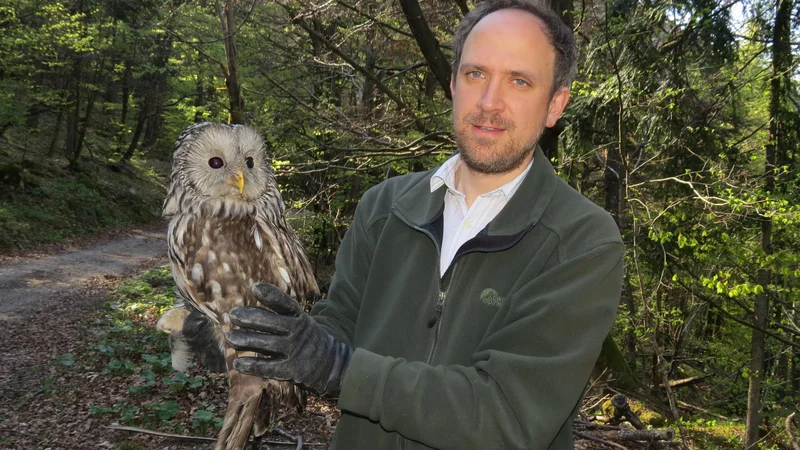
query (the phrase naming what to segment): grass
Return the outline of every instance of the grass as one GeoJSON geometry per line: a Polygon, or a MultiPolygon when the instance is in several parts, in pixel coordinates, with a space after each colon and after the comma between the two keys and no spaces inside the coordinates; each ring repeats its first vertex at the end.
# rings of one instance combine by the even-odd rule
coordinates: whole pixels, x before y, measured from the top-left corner
{"type": "Polygon", "coordinates": [[[166,170],[156,171],[146,161],[134,159],[130,165],[131,173],[116,172],[109,166],[117,157],[84,159],[78,171],[66,170],[67,162],[63,157],[47,157],[42,149],[47,147],[44,141],[47,136],[22,136],[9,131],[0,142],[0,251],[12,249],[27,249],[46,244],[67,242],[70,238],[90,235],[154,221],[159,217],[161,204],[166,193],[166,170]]]}
{"type": "Polygon", "coordinates": [[[734,422],[719,420],[712,420],[696,419],[695,421],[684,422],[689,440],[693,443],[692,448],[699,449],[715,450],[720,449],[742,449],[745,430],[744,423],[739,421],[734,422]]]}

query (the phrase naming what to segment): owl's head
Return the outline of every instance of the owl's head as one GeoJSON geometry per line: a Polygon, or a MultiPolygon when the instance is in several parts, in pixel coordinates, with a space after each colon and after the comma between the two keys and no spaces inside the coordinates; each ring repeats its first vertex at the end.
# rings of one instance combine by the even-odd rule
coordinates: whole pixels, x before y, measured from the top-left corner
{"type": "Polygon", "coordinates": [[[164,215],[168,216],[205,206],[213,212],[218,210],[233,214],[252,213],[258,205],[266,201],[274,204],[275,198],[283,209],[277,186],[261,136],[254,130],[246,126],[215,123],[199,123],[186,128],[178,138],[174,152],[170,190],[164,206],[164,215]]]}

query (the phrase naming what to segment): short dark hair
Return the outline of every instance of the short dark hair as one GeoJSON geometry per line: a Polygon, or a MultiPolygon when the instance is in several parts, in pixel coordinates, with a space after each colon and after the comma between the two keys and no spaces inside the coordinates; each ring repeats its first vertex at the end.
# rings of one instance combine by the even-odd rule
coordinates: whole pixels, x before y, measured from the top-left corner
{"type": "Polygon", "coordinates": [[[561,88],[569,88],[576,75],[577,67],[577,48],[572,30],[563,21],[561,17],[545,3],[535,0],[485,0],[467,14],[462,20],[456,30],[452,45],[454,52],[454,59],[452,67],[453,77],[455,77],[459,67],[465,42],[469,34],[481,19],[494,12],[506,9],[516,9],[532,14],[544,23],[544,31],[556,52],[552,93],[561,88]]]}

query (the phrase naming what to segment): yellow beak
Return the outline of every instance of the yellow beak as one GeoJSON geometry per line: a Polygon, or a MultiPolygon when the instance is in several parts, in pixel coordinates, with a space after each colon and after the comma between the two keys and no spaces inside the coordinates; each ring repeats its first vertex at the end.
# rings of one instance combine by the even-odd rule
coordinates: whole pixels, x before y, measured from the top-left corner
{"type": "Polygon", "coordinates": [[[244,178],[243,174],[241,170],[237,170],[233,176],[227,180],[227,183],[237,187],[239,190],[240,194],[242,194],[244,189],[244,178]]]}

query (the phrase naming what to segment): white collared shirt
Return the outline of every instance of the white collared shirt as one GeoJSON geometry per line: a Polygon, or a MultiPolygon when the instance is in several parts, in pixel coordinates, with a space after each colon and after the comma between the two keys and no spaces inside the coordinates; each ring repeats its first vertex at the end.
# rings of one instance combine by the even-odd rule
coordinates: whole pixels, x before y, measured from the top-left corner
{"type": "Polygon", "coordinates": [[[443,236],[440,263],[440,276],[443,276],[453,259],[457,251],[465,242],[474,237],[493,219],[497,216],[519,187],[532,165],[532,160],[528,165],[525,170],[512,180],[496,189],[478,196],[469,209],[466,204],[465,195],[456,189],[455,174],[462,161],[460,154],[456,154],[445,162],[435,173],[431,178],[430,185],[431,192],[435,191],[444,185],[447,189],[444,201],[443,236]]]}

